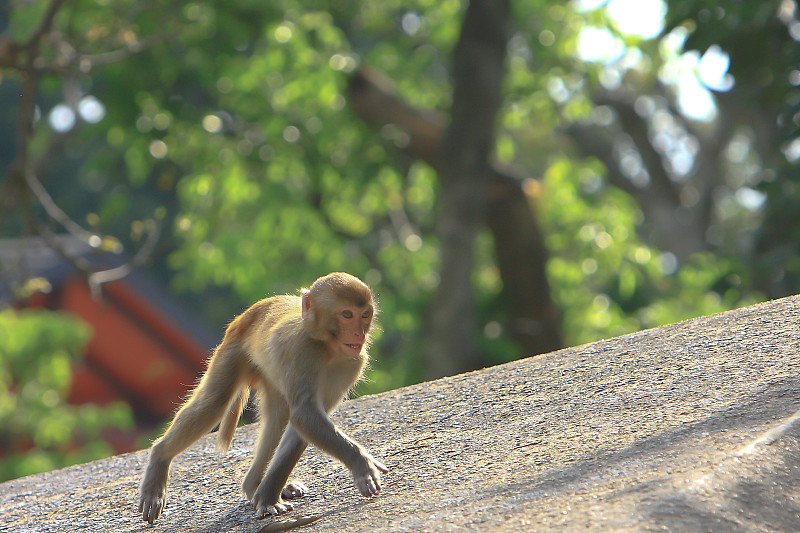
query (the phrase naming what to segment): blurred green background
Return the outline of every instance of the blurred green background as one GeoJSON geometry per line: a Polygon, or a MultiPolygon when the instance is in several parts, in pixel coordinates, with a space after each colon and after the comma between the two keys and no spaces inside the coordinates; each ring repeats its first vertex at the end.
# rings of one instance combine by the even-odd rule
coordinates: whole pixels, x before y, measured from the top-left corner
{"type": "MultiPolygon", "coordinates": [[[[530,356],[553,347],[536,340],[554,330],[560,347],[579,344],[800,292],[800,189],[798,183],[800,104],[800,25],[795,1],[619,0],[481,2],[505,16],[502,88],[490,137],[494,149],[482,163],[512,178],[510,187],[524,198],[531,227],[486,226],[480,210],[478,233],[465,244],[470,260],[467,283],[440,292],[453,273],[442,267],[442,227],[448,214],[439,201],[449,186],[438,169],[412,148],[418,135],[453,139],[457,132],[446,129],[459,80],[453,66],[469,3],[457,0],[301,1],[11,0],[0,8],[0,239],[68,232],[107,253],[123,252],[159,279],[222,334],[225,324],[250,303],[269,294],[293,292],[329,271],[344,270],[360,276],[378,292],[382,312],[370,370],[357,393],[372,393],[451,373],[530,356]],[[526,256],[498,265],[498,235],[529,230],[542,236],[543,279],[526,256]],[[462,309],[466,335],[436,321],[453,296],[467,295],[470,306],[462,309]],[[519,316],[512,295],[544,297],[549,323],[519,316]],[[355,89],[372,79],[394,99],[364,112],[355,89]],[[401,119],[377,116],[392,109],[423,126],[422,134],[403,128],[401,119]],[[446,348],[455,335],[471,356],[446,348]],[[32,171],[47,197],[25,178],[32,171]]],[[[102,434],[136,424],[130,405],[76,406],[66,403],[72,362],[81,357],[93,331],[74,317],[57,311],[18,309],[47,282],[39,275],[11,280],[0,272],[4,296],[0,325],[0,479],[7,479],[112,454],[102,434]]],[[[471,192],[503,211],[490,182],[471,192]]],[[[491,102],[470,102],[476,113],[491,102]]]]}

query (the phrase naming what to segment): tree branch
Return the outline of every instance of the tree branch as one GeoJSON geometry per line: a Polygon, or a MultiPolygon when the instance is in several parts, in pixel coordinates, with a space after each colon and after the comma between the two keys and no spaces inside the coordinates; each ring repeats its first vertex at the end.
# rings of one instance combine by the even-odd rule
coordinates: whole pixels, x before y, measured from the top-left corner
{"type": "Polygon", "coordinates": [[[27,42],[20,47],[23,49],[32,50],[38,47],[40,41],[44,36],[50,32],[56,15],[66,1],[67,0],[53,0],[48,10],[43,17],[39,27],[31,36],[27,42]]]}
{"type": "Polygon", "coordinates": [[[420,159],[436,169],[440,168],[440,157],[439,148],[448,121],[444,114],[419,110],[410,106],[398,96],[391,80],[375,69],[363,67],[351,76],[347,88],[350,104],[361,119],[377,129],[390,125],[394,125],[407,135],[407,141],[401,148],[412,157],[420,159]]]}
{"type": "Polygon", "coordinates": [[[676,210],[680,205],[680,195],[665,167],[663,157],[655,148],[650,141],[649,129],[646,121],[639,116],[634,109],[632,104],[609,94],[604,94],[596,98],[597,105],[606,105],[614,109],[619,119],[621,127],[631,138],[650,177],[652,186],[659,195],[663,195],[665,200],[669,201],[676,210]]]}
{"type": "MultiPolygon", "coordinates": [[[[487,203],[486,222],[494,237],[496,258],[503,282],[503,298],[512,317],[508,325],[510,334],[526,354],[545,353],[563,347],[561,336],[561,313],[552,300],[549,284],[546,275],[547,251],[532,204],[523,189],[524,179],[510,169],[489,160],[488,187],[485,197],[487,203]]],[[[391,81],[375,69],[365,67],[353,74],[348,85],[348,102],[361,119],[378,131],[391,124],[406,134],[408,140],[400,148],[411,157],[421,160],[440,171],[440,148],[448,118],[441,113],[413,108],[398,95],[391,81]]]]}
{"type": "MultiPolygon", "coordinates": [[[[41,75],[46,72],[69,73],[74,71],[74,67],[92,56],[78,56],[78,61],[72,61],[73,69],[43,65],[39,50],[42,41],[51,34],[55,18],[67,0],[53,0],[38,27],[24,44],[17,44],[5,38],[0,39],[0,67],[11,68],[20,72],[22,89],[17,121],[16,152],[9,168],[7,180],[0,189],[0,217],[4,211],[16,207],[20,208],[31,231],[40,235],[49,247],[85,275],[93,295],[99,299],[101,284],[127,276],[134,268],[142,265],[151,257],[160,236],[160,225],[154,220],[150,221],[146,240],[129,263],[104,271],[93,271],[90,263],[86,258],[68,251],[48,226],[37,220],[30,198],[35,198],[50,219],[62,226],[69,233],[93,248],[102,248],[109,240],[86,230],[69,217],[57,204],[46,190],[37,176],[30,158],[30,142],[34,134],[35,105],[41,75]]],[[[126,56],[116,51],[101,57],[101,61],[121,60],[126,56]]]]}
{"type": "Polygon", "coordinates": [[[34,174],[31,169],[27,169],[25,173],[25,179],[29,189],[34,195],[49,217],[66,229],[71,234],[77,238],[91,245],[92,241],[99,238],[95,234],[86,230],[70,218],[55,202],[34,174]]]}

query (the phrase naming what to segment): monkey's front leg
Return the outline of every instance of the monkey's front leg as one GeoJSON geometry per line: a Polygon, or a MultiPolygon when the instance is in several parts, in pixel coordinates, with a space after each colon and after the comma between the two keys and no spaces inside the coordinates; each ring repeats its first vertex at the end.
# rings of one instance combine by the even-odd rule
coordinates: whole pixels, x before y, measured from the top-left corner
{"type": "Polygon", "coordinates": [[[363,447],[343,433],[313,400],[308,400],[292,408],[290,419],[292,426],[307,440],[345,464],[351,472],[356,486],[362,495],[368,497],[377,495],[381,489],[381,480],[380,473],[388,473],[388,468],[369,454],[363,447]]]}
{"type": "Polygon", "coordinates": [[[293,469],[307,446],[307,442],[299,436],[290,425],[286,430],[264,478],[258,487],[252,499],[258,519],[270,515],[278,515],[283,514],[293,509],[293,505],[283,500],[303,496],[307,490],[304,484],[297,482],[286,484],[293,469]]]}
{"type": "Polygon", "coordinates": [[[140,494],[139,511],[142,515],[143,519],[151,524],[159,517],[165,505],[169,470],[170,463],[156,460],[151,455],[151,458],[140,486],[140,494]]]}

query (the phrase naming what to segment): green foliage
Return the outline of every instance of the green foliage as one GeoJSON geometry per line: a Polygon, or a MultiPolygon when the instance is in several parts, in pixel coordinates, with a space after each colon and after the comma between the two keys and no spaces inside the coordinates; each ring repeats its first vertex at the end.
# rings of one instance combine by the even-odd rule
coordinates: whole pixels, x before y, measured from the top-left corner
{"type": "MultiPolygon", "coordinates": [[[[147,217],[164,221],[165,252],[155,263],[176,288],[221,326],[247,304],[266,295],[292,291],[331,270],[347,270],[364,278],[378,291],[382,313],[373,353],[374,365],[360,391],[375,392],[421,379],[420,360],[428,306],[441,276],[433,231],[438,185],[433,169],[402,156],[403,134],[390,127],[373,133],[348,109],[345,89],[349,75],[362,64],[387,73],[404,99],[423,110],[447,111],[451,99],[449,66],[465,3],[461,0],[274,2],[247,0],[173,3],[150,0],[78,0],[64,4],[55,28],[85,59],[68,78],[46,77],[39,104],[45,118],[57,103],[79,96],[95,96],[106,109],[101,122],[80,121],[75,129],[59,135],[40,120],[32,144],[31,160],[54,159],[51,174],[69,177],[45,183],[62,208],[95,230],[119,236],[129,251],[140,246],[147,217]],[[58,158],[49,153],[53,145],[66,146],[58,158]]],[[[562,134],[570,123],[594,117],[596,94],[620,88],[634,96],[665,86],[663,100],[675,89],[675,74],[663,67],[680,51],[664,51],[660,41],[621,35],[603,8],[579,12],[574,3],[515,1],[503,103],[498,117],[497,158],[542,181],[542,194],[534,199],[552,256],[548,271],[554,295],[563,310],[568,343],[586,342],[749,303],[761,297],[755,278],[762,264],[748,265],[732,246],[697,255],[683,264],[639,236],[643,212],[631,196],[609,185],[608,170],[595,160],[583,160],[562,134]],[[587,27],[606,28],[625,45],[624,66],[582,60],[578,55],[579,34],[587,27]]],[[[684,48],[704,51],[716,43],[731,54],[736,83],[765,86],[752,92],[751,109],[787,106],[788,84],[762,83],[773,70],[788,81],[793,51],[775,44],[774,10],[781,2],[740,2],[725,6],[704,0],[669,0],[665,32],[680,27],[688,37],[684,48]]],[[[480,235],[474,281],[478,304],[482,347],[489,362],[507,361],[520,355],[501,328],[506,314],[489,234],[480,235]]],[[[770,196],[766,233],[780,236],[774,250],[760,258],[767,272],[784,269],[800,280],[797,256],[797,185],[779,173],[760,185],[770,196]]],[[[22,42],[36,28],[46,2],[14,2],[7,36],[22,42]]],[[[70,337],[62,351],[30,344],[37,357],[67,357],[86,337],[70,337]]],[[[5,402],[20,402],[23,379],[9,371],[5,402]]],[[[49,318],[30,323],[44,331],[66,331],[49,318]]],[[[761,219],[734,211],[730,227],[761,219]]],[[[15,72],[4,69],[2,85],[14,84],[15,72]]],[[[47,335],[25,334],[25,343],[43,342],[47,335]]],[[[783,124],[797,126],[796,107],[783,124]]],[[[52,424],[50,440],[67,432],[52,424]]],[[[50,383],[42,391],[64,391],[50,383]]]]}
{"type": "Polygon", "coordinates": [[[600,187],[602,167],[592,162],[578,162],[559,157],[552,161],[545,175],[542,199],[542,219],[553,258],[548,265],[548,273],[558,302],[564,311],[564,326],[569,344],[580,344],[722,311],[760,301],[764,297],[748,288],[742,277],[742,267],[732,259],[703,254],[694,255],[689,263],[679,266],[673,254],[663,253],[641,241],[636,234],[636,228],[641,219],[641,213],[630,196],[614,187],[600,187]]]}
{"type": "Polygon", "coordinates": [[[65,401],[71,382],[71,366],[83,351],[91,333],[86,324],[67,315],[55,312],[0,310],[0,425],[3,429],[0,439],[0,481],[87,461],[111,455],[113,451],[101,437],[102,430],[110,428],[131,428],[132,416],[129,406],[122,404],[100,407],[92,405],[70,406],[65,401]]]}

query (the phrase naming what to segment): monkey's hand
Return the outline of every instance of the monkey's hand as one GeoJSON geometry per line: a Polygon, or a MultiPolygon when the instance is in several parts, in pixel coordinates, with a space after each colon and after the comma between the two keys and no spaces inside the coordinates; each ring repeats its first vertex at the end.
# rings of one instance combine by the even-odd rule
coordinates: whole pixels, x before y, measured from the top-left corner
{"type": "Polygon", "coordinates": [[[381,489],[381,473],[388,473],[388,468],[382,463],[365,452],[364,463],[357,471],[353,469],[352,473],[355,485],[362,495],[366,497],[371,497],[377,495],[381,489]]]}
{"type": "Polygon", "coordinates": [[[138,510],[142,515],[143,519],[151,524],[159,517],[164,507],[166,500],[168,474],[169,470],[168,466],[164,467],[156,463],[149,463],[140,487],[140,498],[138,510]]]}

